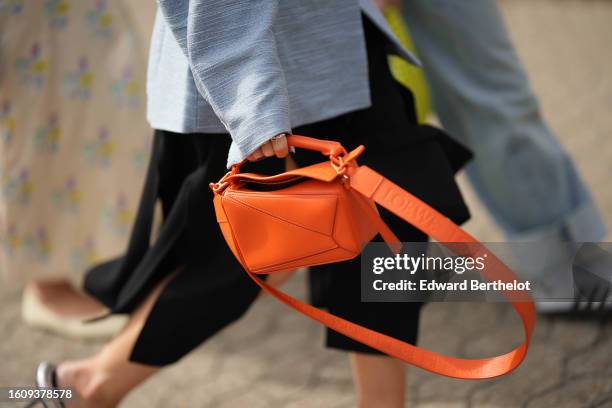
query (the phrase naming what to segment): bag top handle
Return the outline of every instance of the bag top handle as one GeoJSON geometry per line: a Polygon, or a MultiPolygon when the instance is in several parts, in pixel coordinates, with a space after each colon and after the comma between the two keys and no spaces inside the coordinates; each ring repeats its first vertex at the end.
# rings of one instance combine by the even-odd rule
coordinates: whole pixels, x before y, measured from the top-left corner
{"type": "Polygon", "coordinates": [[[295,135],[291,135],[287,137],[288,146],[293,147],[322,152],[321,153],[326,156],[339,156],[347,153],[343,146],[339,142],[328,140],[317,139],[305,136],[295,135]]]}

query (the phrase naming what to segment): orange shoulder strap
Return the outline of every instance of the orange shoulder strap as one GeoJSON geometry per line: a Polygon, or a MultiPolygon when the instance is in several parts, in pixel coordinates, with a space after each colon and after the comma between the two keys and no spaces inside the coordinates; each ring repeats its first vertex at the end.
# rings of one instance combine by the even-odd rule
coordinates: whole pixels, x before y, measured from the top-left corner
{"type": "MultiPolygon", "coordinates": [[[[495,377],[508,373],[521,363],[526,354],[535,323],[535,310],[532,302],[511,302],[522,320],[525,336],[525,340],[520,346],[505,354],[493,357],[480,359],[464,359],[447,356],[418,347],[361,326],[324,311],[298,300],[271,286],[251,272],[247,271],[249,275],[260,287],[285,304],[340,333],[405,362],[435,373],[451,377],[465,379],[481,379],[495,377]]],[[[349,174],[351,188],[379,204],[441,243],[469,243],[473,255],[473,244],[478,244],[477,240],[436,210],[371,169],[365,166],[352,169],[349,174]]],[[[516,277],[508,267],[483,245],[479,247],[480,254],[486,253],[488,269],[482,273],[488,280],[499,279],[505,282],[512,282],[516,277]]]]}

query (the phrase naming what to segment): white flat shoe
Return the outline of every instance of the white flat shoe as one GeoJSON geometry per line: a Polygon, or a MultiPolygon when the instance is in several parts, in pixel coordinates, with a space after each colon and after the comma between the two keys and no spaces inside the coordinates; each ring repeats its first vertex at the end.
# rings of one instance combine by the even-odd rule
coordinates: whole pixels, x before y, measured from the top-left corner
{"type": "Polygon", "coordinates": [[[22,300],[22,317],[25,323],[32,327],[46,330],[62,336],[74,339],[107,339],[112,337],[124,326],[127,321],[127,316],[123,315],[114,315],[104,319],[91,322],[85,322],[86,318],[81,319],[77,318],[63,318],[47,308],[31,290],[26,289],[23,293],[22,300]]]}

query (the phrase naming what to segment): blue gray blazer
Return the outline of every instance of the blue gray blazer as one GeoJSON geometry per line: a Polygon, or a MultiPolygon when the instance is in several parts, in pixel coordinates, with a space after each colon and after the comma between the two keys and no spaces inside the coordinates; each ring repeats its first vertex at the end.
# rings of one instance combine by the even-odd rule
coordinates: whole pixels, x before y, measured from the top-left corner
{"type": "Polygon", "coordinates": [[[311,123],[370,106],[366,51],[361,16],[362,12],[385,32],[396,53],[417,64],[416,59],[399,44],[376,7],[368,0],[158,0],[159,7],[153,34],[149,60],[147,85],[148,101],[147,116],[152,128],[182,133],[229,133],[233,139],[228,158],[228,166],[241,160],[274,135],[291,131],[292,127],[311,123]]]}

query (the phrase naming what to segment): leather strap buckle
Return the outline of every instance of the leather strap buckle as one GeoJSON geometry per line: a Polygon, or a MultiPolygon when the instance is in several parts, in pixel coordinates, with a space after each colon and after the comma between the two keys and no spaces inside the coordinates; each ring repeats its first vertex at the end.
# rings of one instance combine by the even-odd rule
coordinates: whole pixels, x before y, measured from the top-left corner
{"type": "Polygon", "coordinates": [[[342,179],[343,184],[348,188],[350,185],[350,178],[348,172],[348,167],[352,166],[356,167],[356,158],[361,155],[364,149],[364,146],[360,146],[348,153],[344,151],[339,154],[330,154],[329,157],[331,166],[342,179]]]}
{"type": "Polygon", "coordinates": [[[231,171],[227,172],[219,181],[215,183],[213,182],[209,183],[209,186],[215,194],[219,194],[230,184],[227,180],[227,178],[236,174],[237,170],[238,169],[233,166],[231,171]]]}
{"type": "Polygon", "coordinates": [[[348,162],[344,160],[344,155],[329,155],[331,167],[332,166],[338,175],[342,176],[346,175],[346,169],[348,162]]]}

